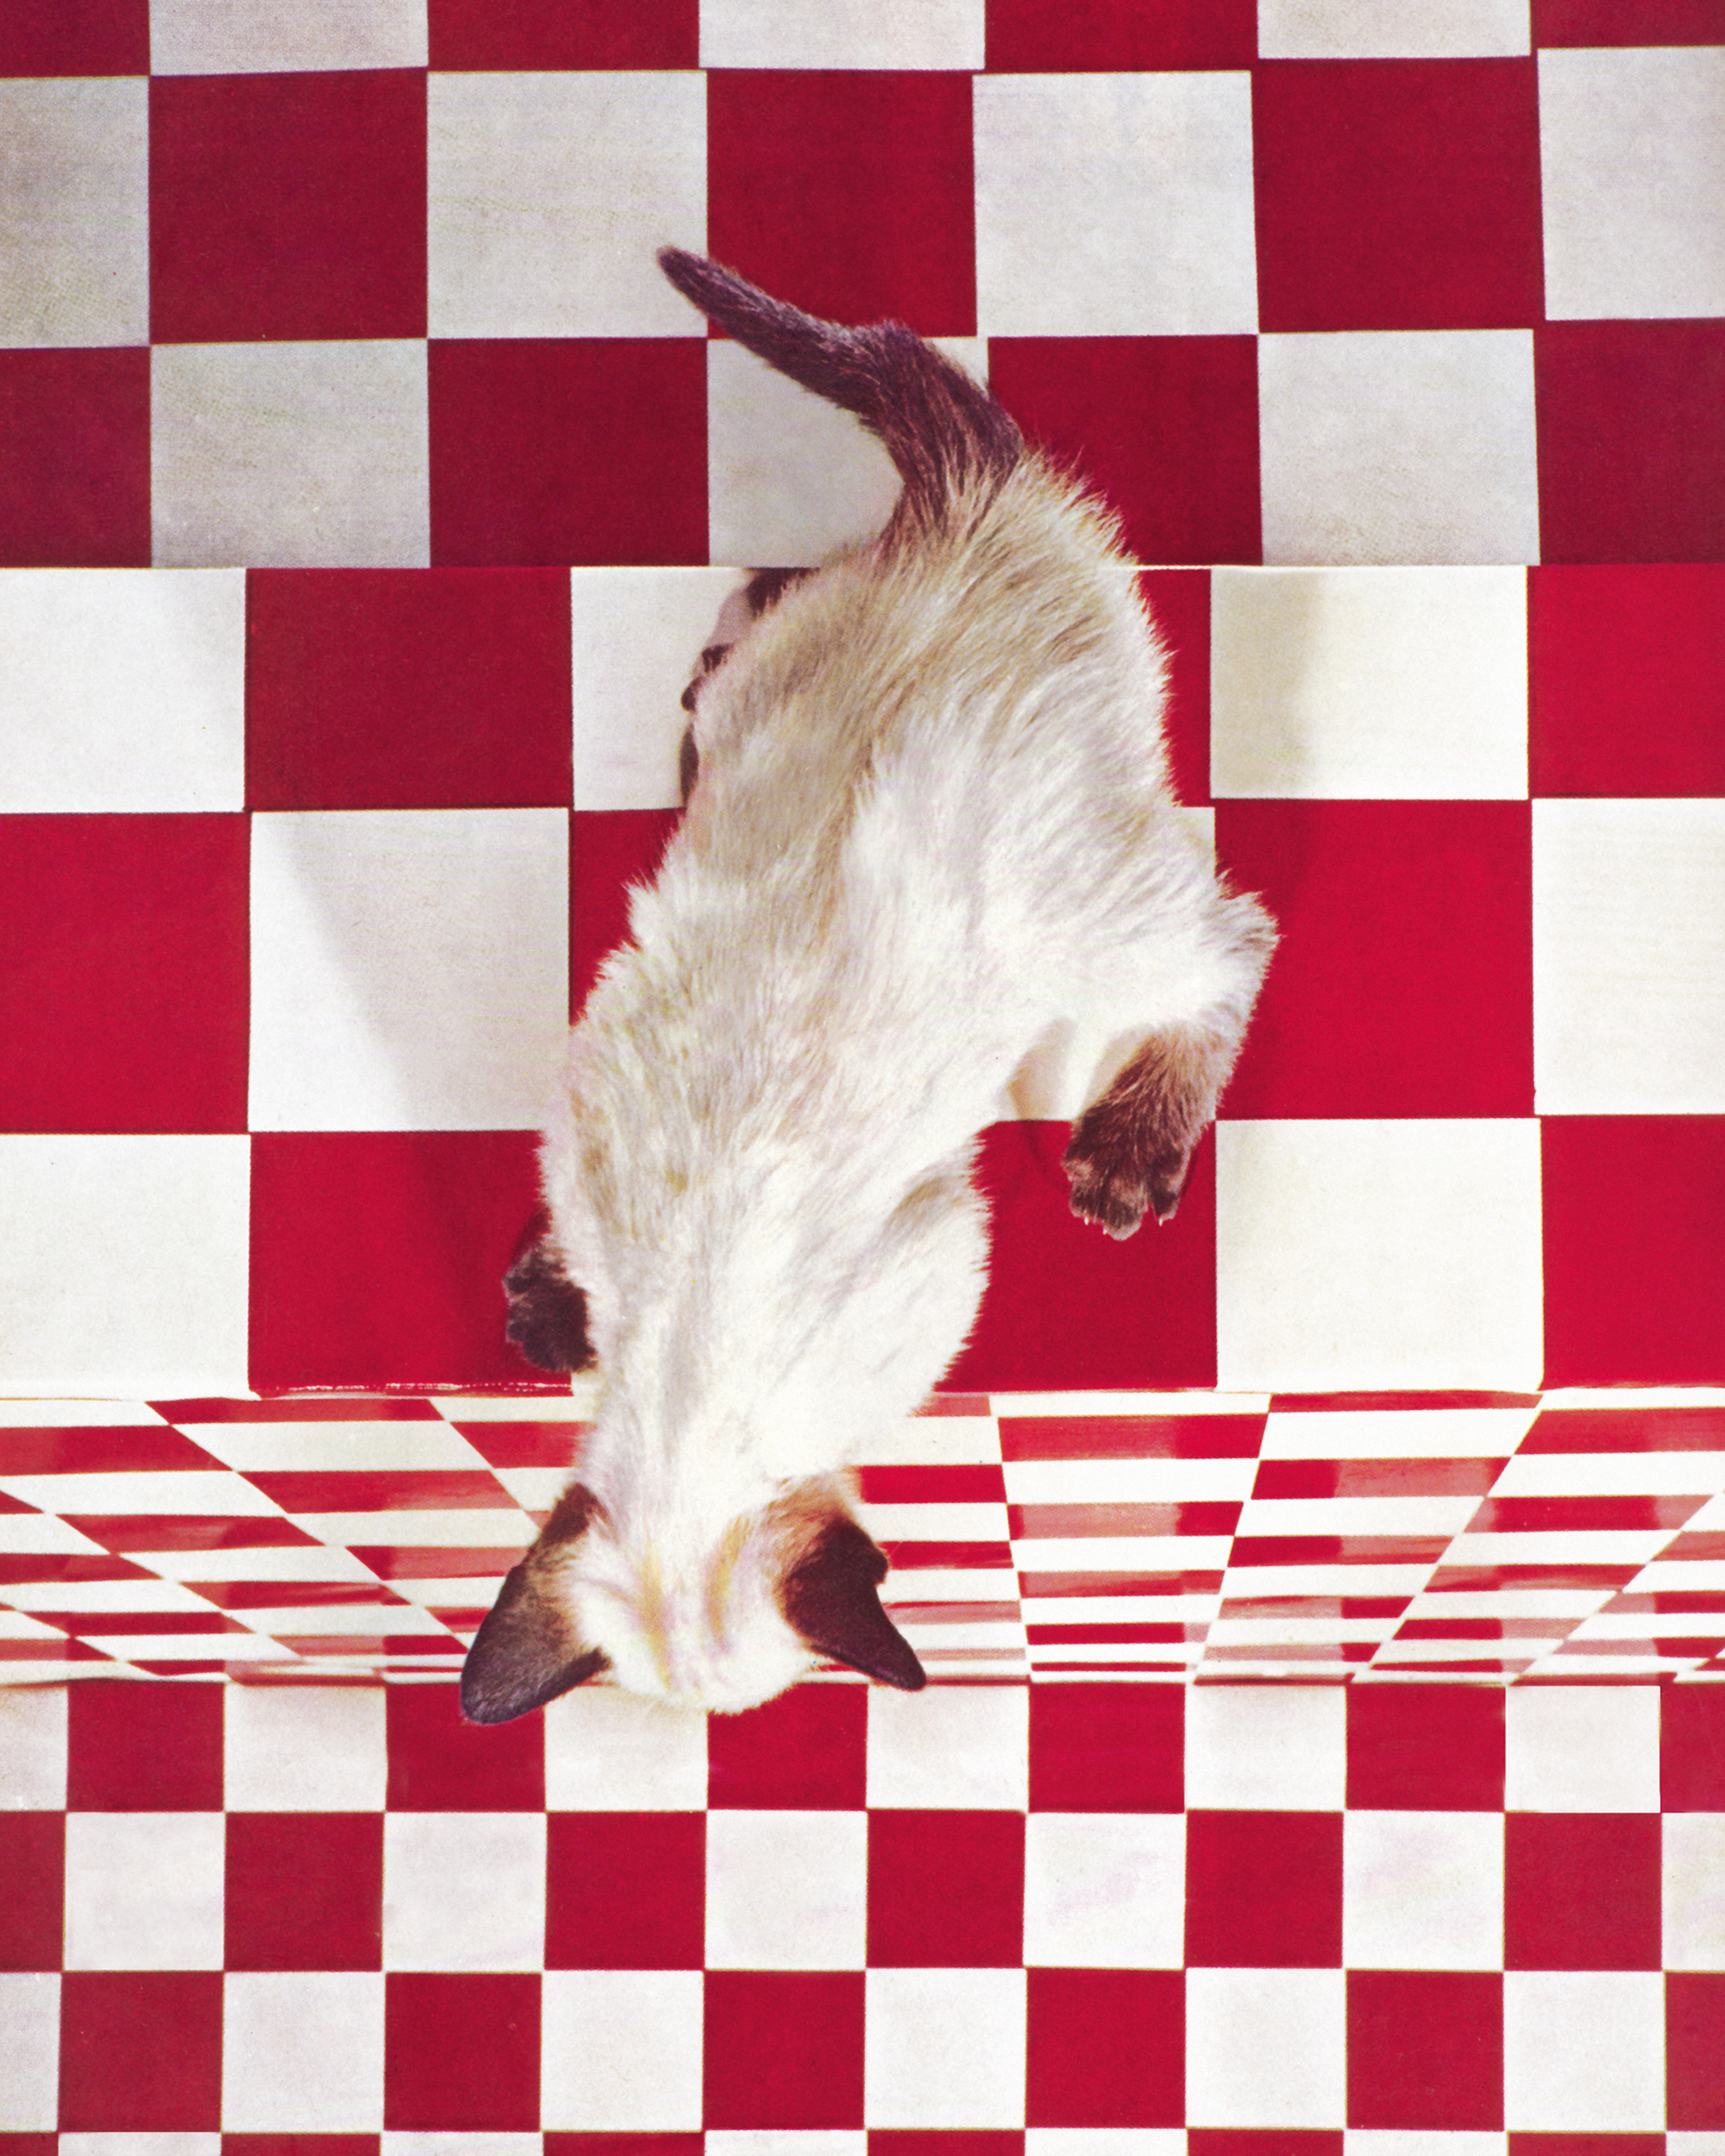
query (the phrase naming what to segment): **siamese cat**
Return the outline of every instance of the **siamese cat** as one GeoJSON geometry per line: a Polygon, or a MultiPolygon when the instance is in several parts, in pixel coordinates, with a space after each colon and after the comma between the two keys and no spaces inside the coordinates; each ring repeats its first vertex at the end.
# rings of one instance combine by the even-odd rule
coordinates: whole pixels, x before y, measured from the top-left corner
{"type": "Polygon", "coordinates": [[[667,248],[659,260],[672,285],[752,353],[857,417],[886,444],[903,486],[884,532],[812,572],[758,575],[732,604],[691,688],[687,811],[653,886],[631,893],[629,939],[607,962],[570,1041],[558,1106],[543,1143],[542,1226],[506,1275],[510,1336],[543,1368],[598,1367],[603,1390],[574,1482],[503,1589],[467,1654],[461,1702],[474,1721],[506,1720],[605,1670],[627,1690],[699,1708],[735,1712],[767,1701],[825,1658],[907,1690],[925,1674],[878,1600],[888,1560],[852,1516],[845,1463],[922,1402],[965,1340],[986,1278],[986,1209],[969,1177],[977,1138],[1026,1056],[1061,1028],[1101,1018],[1140,1044],[1075,1125],[1064,1158],[1074,1212],[1117,1238],[1170,1218],[1239,1048],[1275,938],[1264,908],[1222,883],[1172,799],[1161,731],[1166,663],[1107,513],[1033,449],[986,391],[901,324],[851,329],[810,317],[695,254],[667,248]]]}

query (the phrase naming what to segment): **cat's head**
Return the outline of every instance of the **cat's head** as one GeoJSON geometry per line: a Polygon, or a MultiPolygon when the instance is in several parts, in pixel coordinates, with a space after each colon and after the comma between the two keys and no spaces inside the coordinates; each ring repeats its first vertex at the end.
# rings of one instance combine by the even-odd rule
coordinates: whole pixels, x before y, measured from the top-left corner
{"type": "Polygon", "coordinates": [[[660,1532],[646,1545],[629,1535],[581,1482],[568,1489],[529,1552],[510,1573],[469,1651],[461,1682],[461,1709],[475,1723],[510,1720],[607,1671],[623,1689],[674,1704],[726,1713],[769,1700],[826,1658],[900,1689],[919,1689],[925,1680],[918,1658],[882,1609],[877,1590],[888,1561],[824,1481],[786,1494],[756,1513],[730,1520],[716,1539],[692,1529],[686,1546],[660,1532]]]}

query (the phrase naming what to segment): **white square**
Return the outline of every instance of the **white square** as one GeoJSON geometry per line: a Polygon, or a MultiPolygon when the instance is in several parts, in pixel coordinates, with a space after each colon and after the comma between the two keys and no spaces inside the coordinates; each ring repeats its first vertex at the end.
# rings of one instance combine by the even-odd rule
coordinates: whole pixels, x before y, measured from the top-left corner
{"type": "Polygon", "coordinates": [[[0,572],[0,810],[67,813],[238,811],[244,806],[244,571],[169,572],[129,570],[13,570],[0,572]]]}
{"type": "Polygon", "coordinates": [[[53,2132],[59,2123],[59,2053],[60,1977],[51,1973],[0,1973],[0,2055],[6,2062],[6,2071],[0,2078],[0,2131],[53,2132]]]}
{"type": "Polygon", "coordinates": [[[867,1973],[864,2109],[867,2126],[881,2128],[1012,2129],[1024,2126],[1026,1993],[1022,1969],[871,1968],[867,1973]]]}
{"type": "Polygon", "coordinates": [[[0,1351],[0,1387],[15,1394],[166,1397],[247,1393],[249,1146],[245,1137],[215,1135],[57,1135],[0,1134],[0,1309],[7,1317],[0,1351]]]}
{"type": "Polygon", "coordinates": [[[154,346],[151,354],[153,559],[158,566],[424,567],[430,564],[429,422],[425,344],[420,340],[154,346]]]}
{"type": "Polygon", "coordinates": [[[543,1812],[391,1812],[384,1821],[383,1961],[385,1969],[457,1972],[531,1971],[543,1967],[545,1935],[546,1820],[543,1812]]]}
{"type": "Polygon", "coordinates": [[[1538,59],[1546,303],[1548,319],[1699,317],[1725,315],[1725,43],[1709,47],[1541,50],[1538,59]]]}
{"type": "Polygon", "coordinates": [[[211,1969],[223,1966],[225,1822],[220,1812],[72,1812],[66,1816],[65,1968],[70,1969],[211,1969]]]}
{"type": "Polygon", "coordinates": [[[867,2156],[867,2135],[862,2130],[775,2128],[709,2129],[704,2136],[705,2156],[867,2156]]]}
{"type": "Polygon", "coordinates": [[[1509,2131],[1658,2132],[1665,2122],[1664,1981],[1658,1972],[1515,1972],[1503,1977],[1503,2071],[1505,2123],[1509,2131]]]}
{"type": "Polygon", "coordinates": [[[669,241],[698,249],[706,232],[706,85],[699,72],[593,72],[430,74],[428,103],[428,321],[432,337],[700,336],[700,319],[658,272],[654,250],[669,241]]]}
{"type": "Polygon", "coordinates": [[[819,70],[981,70],[984,65],[984,0],[699,0],[699,55],[702,67],[819,70]]]}
{"type": "Polygon", "coordinates": [[[1342,2127],[1346,2118],[1346,2005],[1344,1973],[1340,1969],[1201,1968],[1186,1972],[1186,2098],[1189,2125],[1203,2127],[1329,2128],[1342,2127]]]}
{"type": "Polygon", "coordinates": [[[1536,1106],[1544,1113],[1612,1114],[1717,1113],[1725,1111],[1725,800],[1698,799],[1540,799],[1533,805],[1534,1052],[1536,1106]]]}
{"type": "Polygon", "coordinates": [[[865,1964],[868,1890],[867,1819],[863,1812],[723,1810],[707,1814],[706,1964],[712,1968],[767,1970],[862,1968],[865,1964]]]}
{"type": "Polygon", "coordinates": [[[1025,2138],[1026,2156],[1187,2156],[1188,2140],[1183,2128],[1027,2128],[1025,2138]]]}
{"type": "Polygon", "coordinates": [[[1343,1961],[1347,1967],[1373,1969],[1497,1969],[1503,1965],[1503,1827],[1502,1813],[1349,1810],[1344,1816],[1343,1961]]]}
{"type": "Polygon", "coordinates": [[[541,1125],[568,1030],[568,816],[559,810],[378,811],[260,814],[252,820],[251,1127],[271,1130],[534,1130],[541,1125]]]}
{"type": "Polygon", "coordinates": [[[220,2132],[170,2131],[63,2134],[59,2137],[60,2156],[221,2156],[220,2132]]]}
{"type": "Polygon", "coordinates": [[[542,2128],[546,2130],[696,2131],[702,2125],[702,1973],[698,1971],[547,1971],[542,1987],[542,2128]]]}
{"type": "Polygon", "coordinates": [[[1659,1687],[1586,1685],[1511,1687],[1506,1695],[1505,1809],[1512,1811],[1563,1812],[1658,1812],[1660,1808],[1659,1746],[1659,1687]]]}
{"type": "Polygon", "coordinates": [[[871,1808],[1023,1809],[1027,1802],[1028,1742],[1028,1691],[1021,1686],[940,1686],[914,1695],[871,1687],[868,1695],[867,1802],[871,1808]]]}
{"type": "Polygon", "coordinates": [[[442,2132],[386,2130],[380,2137],[380,2156],[543,2156],[543,2137],[536,2133],[502,2131],[472,2133],[458,2130],[442,2132]]]}
{"type": "Polygon", "coordinates": [[[606,1687],[571,1692],[549,1705],[543,1713],[547,1808],[551,1810],[699,1810],[706,1806],[707,1793],[706,1715],[641,1700],[606,1687]]]}
{"type": "Polygon", "coordinates": [[[571,574],[573,682],[573,805],[577,811],[667,809],[680,805],[680,750],[689,718],[680,700],[699,664],[726,597],[739,587],[739,573],[722,567],[646,567],[574,570],[571,574]]]}
{"type": "Polygon", "coordinates": [[[1211,573],[1212,790],[1218,798],[1515,799],[1527,794],[1526,576],[1522,570],[1490,567],[1262,570],[1218,568],[1211,573]]]}
{"type": "Polygon", "coordinates": [[[26,1809],[61,1810],[66,1805],[68,1715],[68,1695],[63,1687],[40,1692],[0,1691],[0,1812],[26,1809]]]}
{"type": "Polygon", "coordinates": [[[1457,2131],[1350,2129],[1344,2134],[1344,2156],[1506,2156],[1508,2140],[1503,2133],[1457,2131]]]}
{"type": "Polygon", "coordinates": [[[273,2133],[378,2132],[383,2124],[385,2008],[385,1980],[380,1973],[345,1972],[228,1974],[224,1981],[223,2049],[223,2124],[225,2130],[273,2133]]]}
{"type": "Polygon", "coordinates": [[[1184,1818],[1182,1814],[1036,1813],[1026,1819],[1024,1959],[1032,1966],[1176,1968],[1183,1963],[1184,1904],[1184,1818]]]}
{"type": "Polygon", "coordinates": [[[1258,0],[1258,50],[1262,59],[1465,58],[1526,54],[1530,49],[1529,0],[1444,0],[1440,7],[1427,0],[1258,0]]]}
{"type": "Polygon", "coordinates": [[[150,67],[154,74],[199,74],[425,67],[429,55],[425,0],[370,0],[363,9],[354,9],[349,0],[227,0],[214,9],[204,0],[149,0],[150,67]]]}
{"type": "Polygon", "coordinates": [[[1725,1814],[1666,1812],[1662,1820],[1663,1963],[1668,1970],[1725,1971],[1725,1814]]]}
{"type": "Polygon", "coordinates": [[[1540,559],[1532,331],[1360,332],[1265,335],[1258,342],[1264,555],[1268,564],[1529,563],[1540,559]]]}
{"type": "Polygon", "coordinates": [[[1665,2156],[1725,2156],[1725,2133],[1697,2132],[1693,2133],[1668,2132],[1665,2137],[1665,2156]]]}
{"type": "Polygon", "coordinates": [[[1543,1358],[1539,1125],[1527,1120],[1323,1121],[1225,1122],[1217,1127],[1218,1383],[1225,1389],[1295,1391],[1485,1389],[1528,1391],[1539,1386],[1543,1358]]]}
{"type": "Polygon", "coordinates": [[[975,210],[979,326],[989,335],[1144,335],[1251,334],[1258,326],[1250,75],[1242,71],[1189,72],[982,76],[975,85],[975,210]]]}
{"type": "Polygon", "coordinates": [[[1185,1795],[1188,1808],[1339,1810],[1346,1802],[1346,1698],[1340,1689],[1317,1686],[1203,1685],[1191,1687],[1185,1696],[1185,1795]]]}
{"type": "Polygon", "coordinates": [[[707,345],[709,552],[713,561],[785,567],[818,564],[837,549],[871,537],[885,525],[899,494],[899,480],[884,448],[849,415],[775,372],[741,346],[727,339],[707,345]]]}
{"type": "Polygon", "coordinates": [[[148,342],[148,214],[147,82],[137,77],[0,81],[0,260],[7,264],[3,310],[0,311],[0,348],[139,346],[148,342]]]}

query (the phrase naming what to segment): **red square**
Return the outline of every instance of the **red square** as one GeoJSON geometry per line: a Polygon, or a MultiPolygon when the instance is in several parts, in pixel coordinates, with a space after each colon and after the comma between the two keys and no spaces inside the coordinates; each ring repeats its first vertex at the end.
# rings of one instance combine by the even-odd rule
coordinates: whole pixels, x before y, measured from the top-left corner
{"type": "Polygon", "coordinates": [[[467,1723],[460,1714],[455,1687],[442,1685],[388,1686],[385,1691],[388,1753],[387,1808],[395,1811],[538,1811],[545,1807],[543,1721],[537,1715],[482,1728],[467,1723]]]}
{"type": "Polygon", "coordinates": [[[248,826],[242,815],[26,815],[0,818],[0,915],[30,924],[28,935],[9,938],[0,965],[0,1030],[11,1050],[0,1066],[0,1128],[43,1132],[241,1132],[246,1128],[249,1008],[248,826]]]}
{"type": "Polygon", "coordinates": [[[704,2136],[699,2132],[548,2132],[543,2137],[543,2156],[704,2156],[704,2136]]]}
{"type": "Polygon", "coordinates": [[[1505,1708],[1502,1688],[1440,1683],[1352,1686],[1347,1690],[1347,1806],[1359,1809],[1499,1810],[1504,1802],[1505,1708]]]}
{"type": "Polygon", "coordinates": [[[979,2129],[871,2129],[868,2137],[868,2156],[1024,2156],[1025,2137],[1021,2131],[979,2129]]]}
{"type": "Polygon", "coordinates": [[[818,315],[850,324],[900,319],[925,335],[969,335],[976,333],[971,86],[968,72],[722,71],[708,76],[708,241],[711,253],[778,296],[818,315]]]}
{"type": "Polygon", "coordinates": [[[1024,1814],[988,1810],[874,1810],[869,1819],[868,1961],[870,1966],[1019,1967],[1023,1962],[1024,1814]]]}
{"type": "Polygon", "coordinates": [[[1076,1685],[1031,1686],[1029,1733],[1029,1806],[1032,1810],[1070,1812],[1180,1812],[1184,1805],[1183,1758],[1184,1689],[1179,1685],[1088,1683],[1076,1685]]]}
{"type": "Polygon", "coordinates": [[[1113,1241],[1070,1212],[1070,1185],[1060,1163],[1071,1134],[1065,1125],[1020,1121],[996,1125],[985,1131],[975,1179],[989,1200],[994,1247],[984,1299],[968,1344],[943,1382],[949,1388],[975,1392],[1085,1387],[1208,1387],[1216,1382],[1214,1146],[1208,1138],[1200,1145],[1176,1219],[1163,1228],[1150,1220],[1127,1242],[1113,1241]]]}
{"type": "Polygon", "coordinates": [[[152,339],[156,342],[226,342],[254,341],[423,337],[426,331],[426,76],[421,70],[156,77],[150,82],[152,339]]]}
{"type": "Polygon", "coordinates": [[[536,1199],[536,1140],[530,1132],[258,1133],[252,1139],[251,1381],[255,1389],[527,1387],[534,1375],[504,1337],[505,1303],[499,1284],[518,1236],[536,1199]]]}
{"type": "Polygon", "coordinates": [[[1720,44],[1722,33],[1716,0],[1533,0],[1533,30],[1535,47],[1640,47],[1720,44]]]}
{"type": "Polygon", "coordinates": [[[1452,60],[1300,60],[1260,63],[1253,79],[1253,132],[1260,327],[1266,331],[1481,329],[1531,326],[1543,317],[1543,284],[1536,71],[1531,58],[1452,60]]]}
{"type": "Polygon", "coordinates": [[[1666,2156],[1666,2142],[1663,2134],[1565,2134],[1513,2131],[1508,2137],[1509,2156],[1666,2156]]]}
{"type": "Polygon", "coordinates": [[[220,1971],[68,1971],[60,1980],[60,2130],[63,2133],[216,2132],[221,2126],[221,2065],[223,1980],[220,1971]]]}
{"type": "Polygon", "coordinates": [[[1611,561],[1716,561],[1725,558],[1725,431],[1717,422],[1725,398],[1725,321],[1609,321],[1549,323],[1535,332],[1535,393],[1540,506],[1540,559],[1546,563],[1611,561]]]}
{"type": "Polygon", "coordinates": [[[1348,2124],[1355,2128],[1500,2131],[1503,2124],[1502,1977],[1496,1972],[1353,1971],[1347,1972],[1348,2124]]]}
{"type": "Polygon", "coordinates": [[[1226,1103],[1233,1118],[1341,1118],[1527,1117],[1533,1111],[1532,855],[1529,806],[1523,801],[1261,800],[1224,801],[1216,807],[1216,850],[1236,887],[1262,893],[1282,937],[1226,1103]]]}
{"type": "Polygon", "coordinates": [[[14,350],[0,351],[0,567],[147,567],[152,560],[149,354],[145,348],[14,350]]]}
{"type": "Polygon", "coordinates": [[[1261,562],[1262,554],[1257,340],[1251,336],[1152,336],[992,338],[989,342],[989,386],[1032,439],[1081,474],[1122,518],[1126,544],[1138,559],[1155,563],[1261,562]]]}
{"type": "Polygon", "coordinates": [[[383,1814],[235,1812],[226,1819],[225,1967],[236,1971],[374,1971],[381,1967],[383,1814]]]}
{"type": "Polygon", "coordinates": [[[1706,1685],[1675,1684],[1661,1689],[1661,1805],[1666,1812],[1725,1811],[1725,1692],[1706,1685]]]}
{"type": "Polygon", "coordinates": [[[1067,0],[1057,8],[1044,0],[987,0],[986,65],[992,72],[1120,72],[1246,68],[1257,55],[1256,0],[1161,0],[1148,9],[1138,0],[1067,0]]]}
{"type": "Polygon", "coordinates": [[[1504,1965],[1509,1969],[1586,1971],[1658,1969],[1661,1965],[1661,1849],[1659,1817],[1653,1814],[1553,1814],[1510,1812],[1505,1818],[1504,1965]]]}
{"type": "Polygon", "coordinates": [[[707,2128],[858,2129],[863,2126],[864,1975],[859,1971],[785,1973],[709,1971],[705,1979],[704,2046],[705,2119],[707,2128]]]}
{"type": "Polygon", "coordinates": [[[1193,1966],[1339,1966],[1341,1961],[1342,1883],[1342,1816],[1339,1812],[1196,1811],[1188,1813],[1186,1864],[1186,1961],[1193,1966]]]}
{"type": "Polygon", "coordinates": [[[681,811],[576,812],[572,820],[569,867],[571,1014],[580,1013],[605,959],[628,935],[628,893],[631,886],[652,883],[666,847],[681,818],[681,811]]]}
{"type": "Polygon", "coordinates": [[[44,1971],[59,1970],[61,1965],[64,1865],[64,1814],[57,1811],[0,1811],[0,1878],[7,1883],[0,1900],[0,1971],[44,1971]]]}
{"type": "Polygon", "coordinates": [[[545,1964],[559,1969],[698,1969],[704,1962],[706,1816],[699,1813],[553,1813],[549,1819],[545,1964]]]}
{"type": "Polygon", "coordinates": [[[149,0],[12,0],[0,18],[0,76],[25,78],[86,77],[147,73],[149,67],[149,0]]]}
{"type": "Polygon", "coordinates": [[[756,1710],[708,1718],[709,1804],[713,1808],[757,1809],[862,1809],[866,1802],[867,1692],[861,1685],[828,1684],[799,1686],[756,1710]]]}
{"type": "Polygon", "coordinates": [[[1027,1971],[1026,2119],[1029,2127],[1178,2128],[1184,2119],[1184,1980],[1179,1970],[1032,1968],[1027,1971]]]}
{"type": "Polygon", "coordinates": [[[1529,575],[1530,787],[1535,796],[1707,796],[1725,793],[1725,730],[1718,722],[1725,690],[1725,566],[1662,564],[1655,566],[1578,565],[1534,568],[1529,575]]]}
{"type": "Polygon", "coordinates": [[[1138,584],[1167,655],[1168,667],[1164,732],[1176,795],[1186,805],[1207,805],[1210,799],[1210,579],[1205,570],[1170,568],[1141,570],[1138,584]]]}
{"type": "Polygon", "coordinates": [[[1667,2125],[1672,2131],[1725,2130],[1725,1975],[1668,1972],[1665,1977],[1667,2125]]]}
{"type": "Polygon", "coordinates": [[[222,2156],[379,2156],[380,2138],[377,2134],[274,2134],[227,2133],[223,2135],[222,2156]]]}
{"type": "Polygon", "coordinates": [[[703,564],[707,559],[706,355],[700,339],[434,341],[429,349],[431,555],[438,566],[703,564]]]}
{"type": "Polygon", "coordinates": [[[248,581],[247,801],[255,810],[568,806],[571,794],[570,620],[568,577],[547,571],[253,570],[248,581]]]}
{"type": "Polygon", "coordinates": [[[220,1810],[223,1802],[223,1693],[219,1684],[154,1684],[96,1679],[72,1686],[69,1691],[67,1808],[90,1811],[220,1810]]]}
{"type": "Polygon", "coordinates": [[[699,66],[699,0],[429,0],[430,66],[435,71],[492,70],[693,69],[699,66]]]}
{"type": "Polygon", "coordinates": [[[1725,1117],[1552,1117],[1541,1122],[1546,1385],[1718,1383],[1725,1376],[1725,1246],[1720,1237],[1720,1191],[1725,1188],[1725,1117]],[[1633,1204],[1601,1203],[1602,1189],[1633,1194],[1633,1204]]]}
{"type": "Polygon", "coordinates": [[[540,1977],[534,1974],[397,1974],[386,1977],[385,2129],[400,2131],[537,2132],[540,2094],[540,1977]]]}

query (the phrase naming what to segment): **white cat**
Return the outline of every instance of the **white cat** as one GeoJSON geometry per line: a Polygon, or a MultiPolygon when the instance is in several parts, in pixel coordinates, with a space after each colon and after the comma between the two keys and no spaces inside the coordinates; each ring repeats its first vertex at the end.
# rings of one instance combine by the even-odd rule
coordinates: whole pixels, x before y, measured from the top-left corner
{"type": "Polygon", "coordinates": [[[655,886],[632,894],[630,940],[609,959],[571,1039],[563,1098],[542,1154],[549,1227],[510,1272],[511,1336],[548,1368],[599,1365],[601,1400],[574,1483],[474,1640],[462,1677],[462,1708],[479,1722],[521,1714],[605,1669],[626,1689],[699,1708],[737,1711],[768,1699],[825,1657],[906,1689],[925,1678],[877,1597],[888,1562],[847,1509],[846,1462],[923,1401],[963,1342],[986,1277],[986,1212],[969,1178],[976,1138],[1023,1060],[1062,1025],[1105,1018],[1142,1044],[1075,1127],[1066,1161],[1075,1211],[1118,1237],[1170,1215],[1234,1058],[1275,938],[1263,908],[1223,887],[1171,799],[1160,730],[1165,661],[1105,513],[1032,450],[986,392],[900,324],[850,330],[804,317],[698,256],[664,251],[670,281],[746,348],[858,417],[886,442],[904,487],[885,533],[802,578],[757,577],[691,686],[699,774],[655,886]]]}

